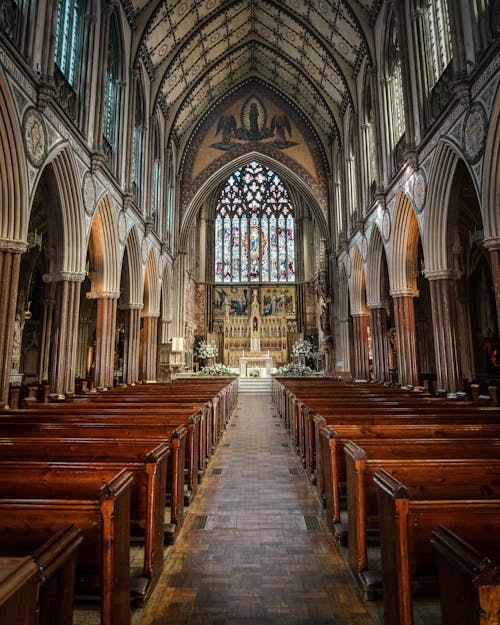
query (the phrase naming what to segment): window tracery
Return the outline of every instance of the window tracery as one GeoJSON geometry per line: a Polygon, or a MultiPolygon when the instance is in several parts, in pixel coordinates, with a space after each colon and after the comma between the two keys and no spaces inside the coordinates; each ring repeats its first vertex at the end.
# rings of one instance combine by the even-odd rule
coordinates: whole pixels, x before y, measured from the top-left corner
{"type": "Polygon", "coordinates": [[[295,278],[295,235],[293,209],[288,193],[279,176],[270,169],[254,161],[230,175],[219,198],[216,209],[215,228],[215,281],[228,283],[249,282],[292,282],[295,278]]]}

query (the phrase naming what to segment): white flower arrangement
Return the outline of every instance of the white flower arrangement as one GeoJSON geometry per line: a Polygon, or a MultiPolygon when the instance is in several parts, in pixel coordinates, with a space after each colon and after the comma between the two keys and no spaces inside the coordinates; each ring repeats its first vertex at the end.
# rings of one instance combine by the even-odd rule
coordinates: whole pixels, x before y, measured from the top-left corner
{"type": "Polygon", "coordinates": [[[305,356],[307,358],[311,357],[313,353],[313,347],[312,343],[308,340],[298,341],[292,346],[291,354],[297,357],[301,355],[305,356]]]}
{"type": "Polygon", "coordinates": [[[248,371],[248,376],[256,378],[257,377],[261,377],[261,369],[259,368],[250,368],[248,371]]]}
{"type": "Polygon", "coordinates": [[[277,370],[276,375],[280,376],[289,377],[304,377],[313,375],[313,371],[310,367],[303,365],[294,363],[290,363],[282,367],[277,370]]]}
{"type": "Polygon", "coordinates": [[[197,351],[198,358],[203,360],[216,357],[218,354],[218,349],[216,345],[212,343],[209,343],[203,339],[199,344],[196,351],[197,351]]]}
{"type": "Polygon", "coordinates": [[[223,364],[218,363],[218,364],[211,365],[203,368],[200,374],[202,376],[232,376],[233,374],[232,370],[227,366],[223,364]]]}

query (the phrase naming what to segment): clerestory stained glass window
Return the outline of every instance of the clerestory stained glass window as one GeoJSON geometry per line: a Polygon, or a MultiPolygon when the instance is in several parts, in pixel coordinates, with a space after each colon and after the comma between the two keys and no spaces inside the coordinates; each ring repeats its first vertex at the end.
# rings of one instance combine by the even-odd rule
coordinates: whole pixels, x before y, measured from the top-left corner
{"type": "Polygon", "coordinates": [[[247,282],[291,282],[295,280],[295,236],[293,210],[286,188],[278,175],[271,170],[254,161],[234,172],[228,179],[217,203],[215,225],[215,281],[224,283],[247,282]]]}
{"type": "Polygon", "coordinates": [[[78,79],[80,60],[81,32],[83,19],[82,15],[83,11],[82,6],[83,3],[77,0],[60,0],[58,6],[54,61],[71,86],[75,89],[78,79]]]}

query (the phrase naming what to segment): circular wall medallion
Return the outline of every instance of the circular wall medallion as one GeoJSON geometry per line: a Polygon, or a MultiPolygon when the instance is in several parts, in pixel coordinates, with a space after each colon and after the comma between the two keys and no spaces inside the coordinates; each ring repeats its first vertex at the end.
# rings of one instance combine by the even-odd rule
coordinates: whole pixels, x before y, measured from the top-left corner
{"type": "Polygon", "coordinates": [[[40,113],[35,108],[31,107],[26,110],[23,118],[22,127],[24,147],[28,158],[32,165],[38,167],[44,162],[47,151],[47,133],[44,121],[40,113]]]}
{"type": "Polygon", "coordinates": [[[471,163],[477,162],[483,154],[487,132],[487,117],[483,106],[479,102],[475,102],[471,107],[464,120],[462,137],[463,149],[467,160],[471,163]]]}
{"type": "Polygon", "coordinates": [[[416,210],[420,211],[424,208],[426,196],[426,192],[427,186],[425,174],[423,170],[419,170],[414,174],[413,187],[413,197],[416,210]]]}
{"type": "Polygon", "coordinates": [[[92,215],[94,211],[95,205],[96,193],[94,180],[92,174],[88,171],[84,174],[82,186],[82,191],[84,206],[85,210],[88,215],[92,215]]]}
{"type": "Polygon", "coordinates": [[[368,242],[366,236],[363,236],[361,240],[360,247],[361,256],[364,263],[365,262],[366,262],[368,254],[368,242]]]}
{"type": "Polygon", "coordinates": [[[146,237],[144,237],[142,242],[141,249],[142,260],[143,264],[146,264],[148,258],[149,246],[146,237]]]}
{"type": "Polygon", "coordinates": [[[384,211],[381,224],[382,234],[385,241],[388,241],[390,237],[391,231],[391,220],[389,212],[385,209],[384,211]]]}
{"type": "Polygon", "coordinates": [[[350,255],[348,254],[347,254],[344,261],[344,266],[346,274],[347,279],[349,279],[351,275],[352,264],[350,255]]]}
{"type": "Polygon", "coordinates": [[[120,243],[124,245],[125,241],[127,233],[127,224],[125,214],[123,210],[119,213],[118,218],[118,234],[120,243]]]}

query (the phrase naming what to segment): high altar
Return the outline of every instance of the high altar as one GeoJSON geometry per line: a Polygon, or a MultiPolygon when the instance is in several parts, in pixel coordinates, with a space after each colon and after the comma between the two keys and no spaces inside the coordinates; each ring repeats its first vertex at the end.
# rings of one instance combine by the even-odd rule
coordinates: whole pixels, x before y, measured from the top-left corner
{"type": "Polygon", "coordinates": [[[239,287],[219,287],[216,292],[217,298],[214,302],[214,314],[216,321],[214,326],[225,364],[239,369],[242,376],[246,376],[248,369],[254,367],[265,368],[266,374],[270,374],[273,367],[279,367],[288,362],[288,338],[291,331],[296,331],[295,312],[295,289],[291,286],[278,288],[270,287],[251,288],[239,287]]]}

